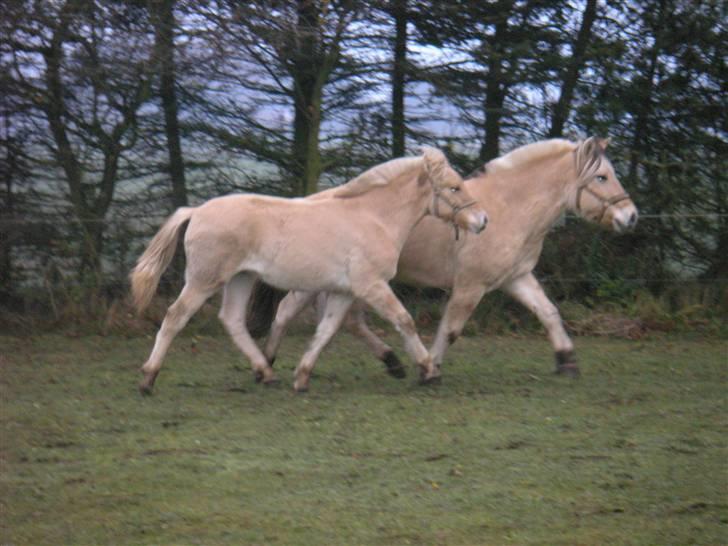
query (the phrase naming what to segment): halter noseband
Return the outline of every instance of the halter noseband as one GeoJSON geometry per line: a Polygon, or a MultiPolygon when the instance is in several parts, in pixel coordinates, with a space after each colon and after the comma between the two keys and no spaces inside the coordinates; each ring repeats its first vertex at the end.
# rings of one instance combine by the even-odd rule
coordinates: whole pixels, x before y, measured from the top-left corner
{"type": "Polygon", "coordinates": [[[595,180],[591,180],[588,182],[580,186],[577,191],[576,200],[576,210],[581,213],[583,212],[581,206],[581,200],[582,192],[585,190],[598,200],[601,205],[601,210],[596,221],[599,224],[602,220],[608,209],[613,206],[622,201],[630,199],[630,196],[625,192],[612,197],[607,198],[601,195],[589,187],[593,182],[595,180]]]}
{"type": "Polygon", "coordinates": [[[459,227],[455,221],[457,214],[463,210],[476,204],[476,200],[460,205],[454,204],[442,195],[442,189],[438,189],[434,191],[434,198],[433,211],[435,216],[439,218],[439,211],[438,202],[441,198],[452,210],[452,215],[451,222],[455,229],[455,239],[459,241],[459,227]]]}

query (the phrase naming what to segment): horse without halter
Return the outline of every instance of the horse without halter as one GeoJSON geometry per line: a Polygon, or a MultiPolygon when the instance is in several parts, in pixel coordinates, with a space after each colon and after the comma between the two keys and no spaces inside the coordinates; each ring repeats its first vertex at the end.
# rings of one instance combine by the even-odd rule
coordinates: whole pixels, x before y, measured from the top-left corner
{"type": "Polygon", "coordinates": [[[297,368],[294,389],[305,390],[316,359],[340,325],[354,298],[364,301],[394,325],[404,338],[407,349],[419,367],[423,382],[435,381],[439,374],[415,330],[413,320],[391,291],[388,282],[394,275],[399,254],[412,228],[428,211],[432,212],[439,197],[446,191],[455,208],[440,211],[439,217],[477,234],[484,229],[488,217],[478,205],[458,213],[457,209],[474,201],[463,187],[461,177],[451,168],[441,151],[427,147],[422,157],[397,159],[372,168],[351,181],[328,192],[326,199],[289,199],[252,195],[232,195],[213,199],[196,208],[179,208],[168,220],[152,240],[131,274],[132,292],[138,309],[143,310],[152,298],[162,273],[172,259],[181,228],[188,223],[184,241],[187,262],[185,285],[179,297],[169,308],[157,336],[151,355],[142,368],[144,377],[139,387],[142,394],[150,394],[171,341],[207,299],[222,288],[223,300],[219,316],[237,345],[250,361],[257,380],[269,383],[276,380],[272,368],[246,329],[245,314],[252,287],[257,278],[285,290],[325,291],[329,293],[324,316],[308,349],[297,368]]]}

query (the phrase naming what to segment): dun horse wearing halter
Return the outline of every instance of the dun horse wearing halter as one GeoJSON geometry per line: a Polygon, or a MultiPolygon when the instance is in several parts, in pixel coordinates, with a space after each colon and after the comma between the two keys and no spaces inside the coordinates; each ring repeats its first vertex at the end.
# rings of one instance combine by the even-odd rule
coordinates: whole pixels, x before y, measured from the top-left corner
{"type": "Polygon", "coordinates": [[[143,310],[151,300],[162,273],[172,259],[181,229],[187,224],[183,243],[187,260],[184,289],[169,308],[156,338],[152,353],[142,368],[144,377],[138,388],[144,394],[150,394],[172,339],[209,297],[222,289],[223,298],[219,316],[238,347],[250,361],[257,381],[268,383],[276,381],[272,368],[246,328],[245,315],[252,288],[257,279],[281,289],[329,293],[323,318],[310,345],[296,369],[294,389],[306,391],[315,360],[341,324],[354,298],[365,302],[394,325],[404,338],[406,349],[418,365],[422,382],[437,381],[439,372],[417,334],[411,317],[387,284],[395,274],[399,254],[413,227],[428,213],[476,234],[486,228],[487,216],[463,186],[463,182],[438,149],[426,148],[422,156],[393,160],[373,168],[316,199],[287,199],[254,195],[233,195],[213,199],[198,207],[177,209],[155,236],[131,273],[132,292],[138,309],[143,310]],[[437,202],[446,198],[450,207],[438,207],[437,202]]]}
{"type": "MultiPolygon", "coordinates": [[[[467,320],[485,294],[496,289],[505,291],[535,314],[546,329],[555,353],[557,373],[575,376],[579,374],[573,343],[564,328],[558,309],[548,298],[533,272],[541,254],[544,238],[558,219],[567,211],[619,233],[635,227],[638,215],[637,209],[621,185],[605,152],[609,141],[592,137],[580,142],[554,139],[526,145],[486,164],[483,171],[465,182],[465,186],[480,205],[487,204],[490,222],[487,232],[477,237],[467,234],[458,240],[444,223],[425,218],[413,230],[400,255],[396,279],[409,284],[446,289],[450,295],[430,353],[437,368],[442,363],[446,350],[460,335],[467,320]]],[[[403,378],[404,369],[392,349],[367,327],[363,306],[357,304],[349,315],[349,325],[385,364],[392,375],[403,378]]],[[[281,301],[265,347],[267,358],[273,359],[287,324],[315,297],[310,293],[290,293],[281,301]]]]}

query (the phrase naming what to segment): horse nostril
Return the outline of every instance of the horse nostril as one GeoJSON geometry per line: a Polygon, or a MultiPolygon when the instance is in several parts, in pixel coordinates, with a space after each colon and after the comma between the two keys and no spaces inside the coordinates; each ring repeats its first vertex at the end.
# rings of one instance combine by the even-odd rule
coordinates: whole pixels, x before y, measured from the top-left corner
{"type": "Polygon", "coordinates": [[[631,227],[635,226],[637,222],[637,215],[634,211],[630,216],[629,218],[628,225],[631,227]]]}
{"type": "Polygon", "coordinates": [[[480,227],[478,231],[478,233],[482,232],[487,227],[488,221],[488,217],[485,215],[484,214],[481,218],[481,222],[480,227]]]}

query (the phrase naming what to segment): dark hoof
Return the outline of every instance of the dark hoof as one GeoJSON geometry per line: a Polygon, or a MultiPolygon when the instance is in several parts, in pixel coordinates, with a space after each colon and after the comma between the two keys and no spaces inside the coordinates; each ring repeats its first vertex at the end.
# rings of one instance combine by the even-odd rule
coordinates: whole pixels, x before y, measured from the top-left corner
{"type": "Polygon", "coordinates": [[[382,360],[386,366],[387,372],[395,378],[402,379],[406,377],[406,370],[402,363],[393,351],[388,351],[382,358],[382,360]]]}
{"type": "Polygon", "coordinates": [[[146,382],[141,382],[138,387],[140,394],[143,396],[151,396],[153,393],[153,387],[150,385],[146,384],[146,382]]]}
{"type": "Polygon", "coordinates": [[[294,387],[294,391],[296,394],[300,394],[300,395],[308,393],[309,389],[308,385],[304,387],[300,387],[298,388],[294,387]]]}
{"type": "Polygon", "coordinates": [[[264,381],[263,380],[263,385],[268,386],[274,386],[280,384],[281,380],[277,377],[273,377],[269,379],[264,381]]]}
{"type": "Polygon", "coordinates": [[[144,379],[138,384],[139,391],[142,396],[151,396],[153,392],[154,385],[158,372],[146,373],[142,371],[144,375],[144,379]]]}
{"type": "Polygon", "coordinates": [[[260,383],[263,381],[264,377],[264,376],[263,372],[257,371],[253,373],[255,374],[254,375],[255,383],[260,383]]]}
{"type": "Polygon", "coordinates": [[[558,375],[569,377],[576,378],[580,377],[580,369],[576,363],[568,363],[557,366],[555,373],[558,375]]]}
{"type": "Polygon", "coordinates": [[[429,378],[425,377],[421,377],[419,381],[419,384],[423,386],[438,385],[442,384],[442,377],[438,375],[438,376],[429,377],[429,378]]]}
{"type": "Polygon", "coordinates": [[[580,371],[575,356],[574,351],[558,351],[555,353],[556,367],[555,374],[575,378],[580,376],[580,371]]]}

